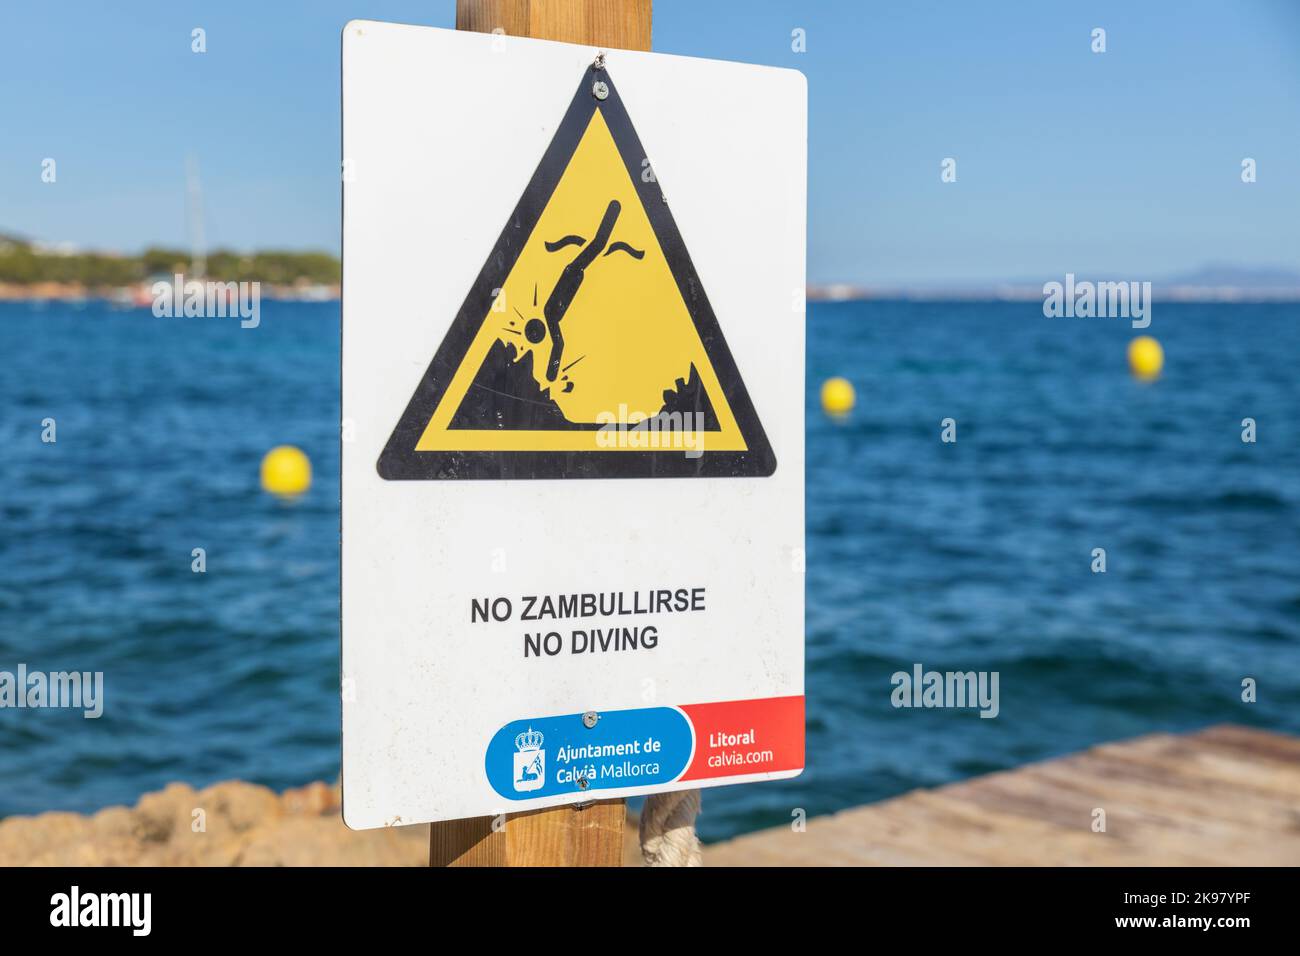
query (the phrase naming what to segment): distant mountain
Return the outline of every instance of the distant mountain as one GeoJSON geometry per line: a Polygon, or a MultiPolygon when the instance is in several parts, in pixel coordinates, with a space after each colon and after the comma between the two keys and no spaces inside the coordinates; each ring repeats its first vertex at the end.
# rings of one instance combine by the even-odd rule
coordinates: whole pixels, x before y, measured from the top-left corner
{"type": "Polygon", "coordinates": [[[1255,289],[1300,289],[1300,271],[1278,267],[1253,267],[1229,264],[1208,264],[1187,272],[1176,274],[1155,284],[1165,286],[1218,287],[1230,287],[1244,290],[1255,289]]]}
{"type": "MultiPolygon", "coordinates": [[[[1084,282],[1151,281],[1153,296],[1168,301],[1300,301],[1300,270],[1276,266],[1259,267],[1229,264],[1209,264],[1190,270],[1158,278],[1135,274],[1074,272],[1075,287],[1084,282]]],[[[911,284],[877,284],[863,285],[839,284],[809,285],[807,295],[809,300],[895,299],[940,300],[1033,300],[1042,298],[1044,282],[1064,282],[1064,273],[1036,278],[1022,278],[1001,282],[935,282],[911,284]]]]}

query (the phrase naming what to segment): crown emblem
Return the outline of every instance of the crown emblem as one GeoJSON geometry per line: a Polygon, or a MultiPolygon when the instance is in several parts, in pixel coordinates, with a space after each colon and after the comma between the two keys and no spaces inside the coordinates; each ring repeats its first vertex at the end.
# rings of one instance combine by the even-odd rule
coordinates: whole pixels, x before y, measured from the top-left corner
{"type": "Polygon", "coordinates": [[[523,752],[540,750],[544,741],[543,733],[535,731],[530,727],[527,731],[523,732],[516,736],[515,743],[518,751],[523,752]]]}

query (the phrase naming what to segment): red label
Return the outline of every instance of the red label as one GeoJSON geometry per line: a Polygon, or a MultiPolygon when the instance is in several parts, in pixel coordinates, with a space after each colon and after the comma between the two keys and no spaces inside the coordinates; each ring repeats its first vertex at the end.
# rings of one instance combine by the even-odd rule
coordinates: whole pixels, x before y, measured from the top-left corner
{"type": "Polygon", "coordinates": [[[696,737],[695,751],[692,761],[680,779],[689,780],[802,769],[804,765],[804,696],[785,697],[689,705],[680,707],[692,722],[696,737]]]}

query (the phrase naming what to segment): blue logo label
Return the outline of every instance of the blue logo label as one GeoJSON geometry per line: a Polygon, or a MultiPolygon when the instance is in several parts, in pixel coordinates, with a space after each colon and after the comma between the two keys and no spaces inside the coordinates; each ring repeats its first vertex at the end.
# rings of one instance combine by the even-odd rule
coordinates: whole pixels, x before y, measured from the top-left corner
{"type": "Polygon", "coordinates": [[[661,784],[674,780],[687,768],[692,752],[693,736],[689,720],[680,712],[667,706],[601,713],[594,726],[587,727],[581,714],[512,721],[493,736],[486,753],[486,774],[491,785],[501,796],[518,801],[552,795],[661,784]]]}

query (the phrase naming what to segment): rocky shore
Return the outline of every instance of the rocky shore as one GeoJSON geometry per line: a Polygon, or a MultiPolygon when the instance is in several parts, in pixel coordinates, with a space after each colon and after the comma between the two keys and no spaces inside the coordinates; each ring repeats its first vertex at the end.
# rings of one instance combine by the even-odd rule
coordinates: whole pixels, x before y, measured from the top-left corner
{"type": "MultiPolygon", "coordinates": [[[[197,791],[184,783],[172,783],[162,791],[145,794],[134,807],[112,806],[89,815],[66,812],[49,812],[34,816],[14,816],[0,820],[0,867],[25,865],[42,866],[428,866],[429,830],[427,824],[352,832],[342,823],[339,786],[317,782],[278,794],[267,787],[240,781],[225,781],[197,791]]],[[[641,865],[635,819],[630,819],[626,833],[624,865],[641,865]]]]}
{"type": "Polygon", "coordinates": [[[175,782],[159,792],[145,794],[134,807],[109,807],[90,815],[56,812],[0,820],[0,866],[29,865],[110,866],[425,866],[428,860],[428,826],[411,826],[361,832],[350,831],[341,820],[338,787],[319,782],[278,794],[263,786],[230,780],[197,791],[187,785],[175,782]]]}

